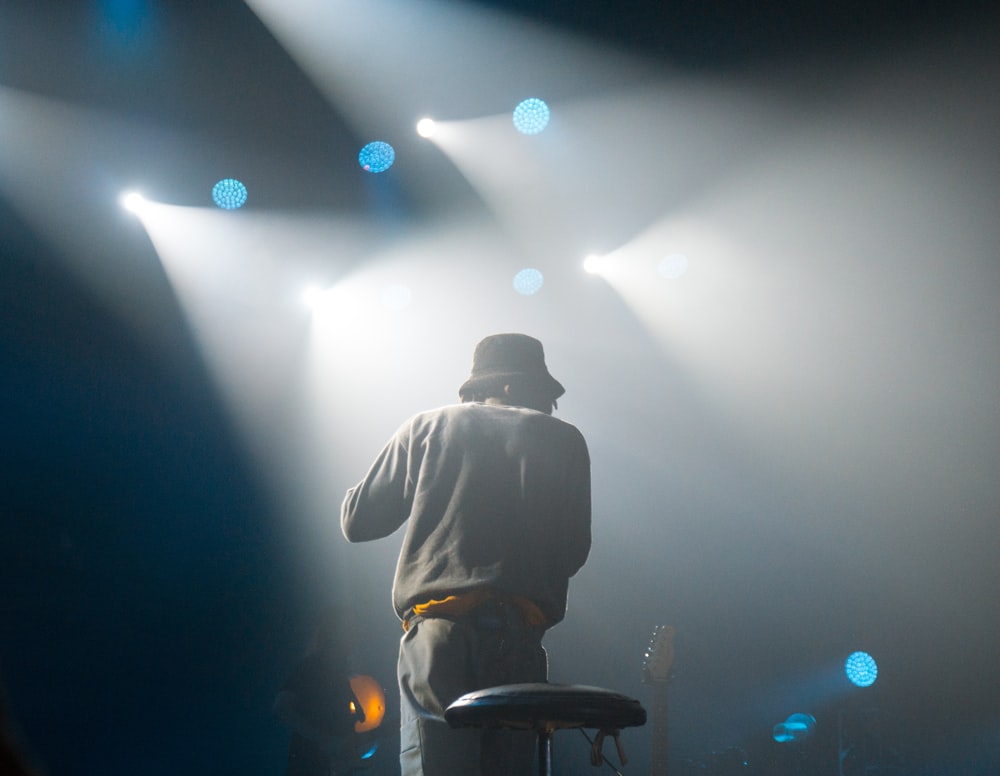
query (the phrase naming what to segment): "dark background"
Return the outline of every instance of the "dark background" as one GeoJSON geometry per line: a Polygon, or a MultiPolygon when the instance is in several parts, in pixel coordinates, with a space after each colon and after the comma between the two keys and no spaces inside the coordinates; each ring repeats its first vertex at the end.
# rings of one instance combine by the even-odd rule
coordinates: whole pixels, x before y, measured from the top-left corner
{"type": "MultiPolygon", "coordinates": [[[[404,175],[372,184],[353,162],[367,135],[304,74],[248,7],[238,2],[9,2],[0,7],[0,156],[4,157],[0,190],[0,670],[14,731],[40,770],[53,774],[280,774],[288,736],[270,715],[270,703],[324,604],[350,600],[367,620],[366,670],[393,692],[396,625],[387,602],[395,538],[381,547],[347,548],[339,537],[336,500],[288,498],[288,484],[310,480],[294,463],[272,472],[283,444],[273,441],[264,457],[251,450],[148,237],[114,200],[133,180],[153,184],[161,201],[202,206],[213,182],[238,166],[258,212],[341,214],[373,224],[374,240],[441,219],[453,202],[404,175]],[[81,110],[37,131],[30,155],[13,123],[30,97],[81,110]]],[[[871,415],[845,417],[836,446],[848,461],[817,454],[831,439],[781,453],[801,465],[776,467],[745,428],[731,425],[678,357],[667,355],[616,298],[586,289],[554,299],[544,314],[514,301],[486,324],[439,309],[401,355],[394,386],[374,385],[354,408],[369,425],[359,436],[333,426],[318,433],[353,447],[326,468],[330,494],[352,485],[387,434],[411,411],[451,400],[477,338],[495,324],[538,333],[568,390],[565,413],[589,438],[595,465],[595,553],[574,589],[569,618],[549,636],[554,680],[609,686],[650,701],[638,670],[653,625],[668,621],[679,629],[671,701],[672,762],[677,773],[838,773],[838,732],[849,724],[880,773],[989,774],[1000,772],[1000,689],[997,549],[1000,496],[996,286],[997,62],[987,53],[952,91],[970,112],[949,118],[970,129],[945,140],[956,181],[975,181],[976,212],[953,226],[969,261],[941,271],[939,246],[861,282],[892,298],[925,281],[937,290],[915,328],[899,341],[870,318],[858,328],[885,344],[864,364],[830,358],[829,372],[872,399],[871,415]],[[854,648],[879,658],[880,680],[866,692],[847,686],[839,667],[854,648]],[[817,736],[804,747],[776,744],[770,729],[793,711],[817,716],[817,736]],[[456,344],[436,360],[451,371],[419,370],[421,347],[434,348],[456,344]],[[886,416],[894,419],[884,459],[867,448],[886,416]],[[954,400],[922,405],[931,372],[954,400]],[[886,360],[919,367],[882,374],[886,360]],[[738,749],[748,765],[725,762],[738,749]]],[[[958,59],[967,48],[995,52],[996,14],[987,3],[525,2],[481,3],[608,44],[693,84],[728,78],[792,79],[800,62],[861,70],[882,52],[945,38],[958,59]]],[[[934,61],[920,63],[929,118],[953,105],[933,85],[934,61]]],[[[632,773],[648,771],[648,730],[626,733],[632,773]]],[[[558,737],[557,763],[567,774],[582,769],[575,732],[558,737]]],[[[393,773],[395,743],[388,737],[376,771],[393,773]]],[[[362,388],[371,379],[357,363],[341,379],[362,388]]],[[[727,166],[729,149],[719,147],[705,175],[727,166]]],[[[803,281],[802,268],[776,266],[775,275],[803,281]]],[[[362,259],[335,259],[337,273],[362,259]]],[[[805,106],[813,95],[792,89],[805,106]]]]}

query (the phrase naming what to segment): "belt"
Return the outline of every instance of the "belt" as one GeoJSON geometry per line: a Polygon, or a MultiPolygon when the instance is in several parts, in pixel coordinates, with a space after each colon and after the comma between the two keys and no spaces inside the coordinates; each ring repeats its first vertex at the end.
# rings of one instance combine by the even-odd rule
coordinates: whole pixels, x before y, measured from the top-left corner
{"type": "Polygon", "coordinates": [[[409,613],[404,617],[402,624],[404,631],[408,631],[411,626],[422,619],[437,617],[446,618],[457,618],[468,614],[478,607],[488,602],[493,602],[514,607],[528,625],[536,627],[547,627],[548,619],[537,604],[523,596],[502,594],[489,589],[478,589],[469,592],[447,596],[442,599],[434,599],[413,606],[409,613]]]}

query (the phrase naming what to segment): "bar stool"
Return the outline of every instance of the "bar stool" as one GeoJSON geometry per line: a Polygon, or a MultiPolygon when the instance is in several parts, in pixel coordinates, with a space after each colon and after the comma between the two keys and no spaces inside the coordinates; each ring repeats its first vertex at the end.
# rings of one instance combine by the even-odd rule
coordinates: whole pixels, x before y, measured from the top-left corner
{"type": "Polygon", "coordinates": [[[465,694],[452,703],[445,712],[445,719],[451,727],[485,727],[533,730],[538,734],[539,776],[552,776],[552,736],[555,730],[573,728],[594,728],[599,730],[592,752],[592,763],[602,763],[600,750],[605,736],[614,736],[623,765],[625,760],[618,738],[619,729],[646,724],[646,711],[636,700],[609,690],[590,686],[541,683],[524,683],[487,688],[465,694]]]}

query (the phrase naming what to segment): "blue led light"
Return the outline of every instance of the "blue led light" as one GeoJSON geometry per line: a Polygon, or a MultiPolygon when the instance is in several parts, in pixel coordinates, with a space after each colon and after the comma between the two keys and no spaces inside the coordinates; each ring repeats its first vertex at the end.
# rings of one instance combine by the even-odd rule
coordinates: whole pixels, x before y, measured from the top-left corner
{"type": "Polygon", "coordinates": [[[523,134],[532,135],[537,134],[544,130],[549,123],[550,115],[549,107],[543,100],[536,98],[529,98],[519,103],[513,111],[513,122],[516,129],[523,134]]]}
{"type": "Polygon", "coordinates": [[[772,736],[776,742],[783,743],[805,740],[811,736],[816,724],[816,720],[812,715],[801,713],[796,713],[789,716],[785,721],[774,726],[772,736]]]}
{"type": "Polygon", "coordinates": [[[784,723],[779,723],[772,729],[772,736],[775,741],[779,743],[787,743],[795,740],[794,734],[787,729],[787,725],[784,723]]]}
{"type": "Polygon", "coordinates": [[[869,687],[876,681],[878,671],[876,661],[867,653],[860,650],[851,654],[845,662],[845,671],[848,678],[853,684],[859,687],[869,687]]]}
{"type": "Polygon", "coordinates": [[[545,279],[539,270],[532,268],[526,268],[519,271],[515,276],[513,280],[513,286],[516,291],[523,295],[532,295],[538,292],[542,287],[545,279]]]}
{"type": "Polygon", "coordinates": [[[365,145],[361,150],[358,156],[359,165],[366,171],[373,173],[380,173],[390,168],[395,160],[395,152],[391,144],[381,141],[374,141],[365,145]]]}
{"type": "Polygon", "coordinates": [[[219,207],[226,210],[233,210],[242,207],[245,203],[248,196],[248,192],[246,186],[238,180],[230,178],[226,178],[217,182],[212,189],[212,198],[215,204],[219,207]]]}

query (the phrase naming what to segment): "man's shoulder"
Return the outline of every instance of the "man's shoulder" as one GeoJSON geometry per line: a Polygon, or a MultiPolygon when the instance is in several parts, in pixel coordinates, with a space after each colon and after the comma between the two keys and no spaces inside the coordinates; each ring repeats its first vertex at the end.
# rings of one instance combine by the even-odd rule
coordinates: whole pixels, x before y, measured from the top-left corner
{"type": "Polygon", "coordinates": [[[572,424],[558,417],[528,408],[515,406],[487,404],[480,402],[465,402],[441,406],[420,412],[410,418],[405,425],[412,430],[450,424],[467,425],[523,425],[549,429],[554,433],[561,433],[582,438],[581,432],[572,424]]]}
{"type": "Polygon", "coordinates": [[[403,424],[403,428],[410,429],[425,428],[463,419],[467,419],[476,415],[475,404],[455,403],[424,410],[416,413],[407,419],[403,424]]]}
{"type": "Polygon", "coordinates": [[[436,422],[447,419],[454,416],[463,414],[468,405],[455,403],[441,406],[421,411],[411,416],[404,425],[418,425],[436,422]]]}

